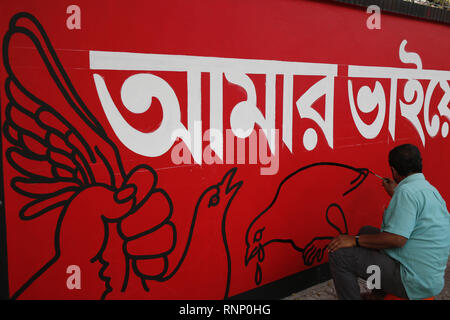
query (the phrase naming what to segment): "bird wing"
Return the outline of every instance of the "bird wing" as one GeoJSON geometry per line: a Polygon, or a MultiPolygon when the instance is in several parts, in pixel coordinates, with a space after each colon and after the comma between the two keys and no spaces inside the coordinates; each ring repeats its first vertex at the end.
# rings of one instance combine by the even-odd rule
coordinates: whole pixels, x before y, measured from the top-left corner
{"type": "Polygon", "coordinates": [[[23,206],[19,214],[22,219],[33,219],[55,208],[64,206],[74,194],[89,186],[96,185],[106,185],[117,188],[121,186],[125,176],[119,153],[116,147],[108,137],[98,121],[92,114],[78,95],[56,54],[43,28],[34,16],[27,13],[19,13],[12,17],[9,27],[3,41],[3,59],[6,72],[5,90],[8,102],[5,109],[5,118],[2,129],[6,139],[11,145],[7,148],[5,156],[10,165],[20,174],[11,179],[11,187],[18,193],[32,199],[23,206]],[[32,66],[24,68],[20,63],[23,55],[17,55],[17,47],[13,43],[24,41],[31,41],[31,47],[19,48],[28,52],[32,51],[37,60],[32,60],[32,66]],[[56,94],[61,102],[56,105],[49,102],[56,94]],[[38,87],[30,83],[30,79],[39,79],[38,87]]]}

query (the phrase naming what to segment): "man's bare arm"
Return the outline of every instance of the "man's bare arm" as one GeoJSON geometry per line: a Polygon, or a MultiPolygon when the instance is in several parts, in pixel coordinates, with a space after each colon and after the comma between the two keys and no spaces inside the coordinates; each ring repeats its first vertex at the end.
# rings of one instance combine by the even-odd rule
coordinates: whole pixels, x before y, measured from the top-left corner
{"type": "Polygon", "coordinates": [[[366,234],[360,235],[359,239],[359,243],[361,247],[377,249],[399,248],[404,246],[408,239],[402,236],[387,232],[381,232],[377,234],[366,234]]]}
{"type": "MultiPolygon", "coordinates": [[[[359,245],[362,247],[374,249],[381,249],[396,248],[403,247],[408,239],[402,236],[387,232],[382,232],[375,234],[364,234],[359,236],[359,245]]],[[[355,236],[345,235],[340,235],[331,240],[331,241],[327,248],[331,252],[341,248],[350,247],[356,246],[356,241],[355,236]]]]}

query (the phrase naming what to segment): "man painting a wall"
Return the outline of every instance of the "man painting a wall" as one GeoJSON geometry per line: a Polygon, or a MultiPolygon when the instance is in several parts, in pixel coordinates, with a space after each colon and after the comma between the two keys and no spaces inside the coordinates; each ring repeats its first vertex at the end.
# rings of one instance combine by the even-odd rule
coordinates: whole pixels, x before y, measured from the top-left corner
{"type": "MultiPolygon", "coordinates": [[[[253,1],[165,0],[115,2],[78,0],[76,5],[48,0],[1,1],[0,26],[2,53],[0,60],[0,142],[2,184],[0,188],[0,299],[256,299],[278,299],[330,278],[326,246],[339,234],[356,235],[363,225],[380,226],[387,197],[371,170],[381,173],[386,166],[373,155],[385,154],[399,142],[417,144],[426,162],[423,171],[445,200],[450,199],[449,178],[440,171],[428,170],[450,161],[450,66],[446,54],[450,49],[447,25],[406,15],[383,13],[379,30],[370,28],[371,17],[364,7],[340,4],[336,1],[276,0],[253,1]]],[[[387,225],[383,233],[409,238],[407,248],[416,234],[397,233],[387,225]]],[[[366,235],[361,235],[360,244],[368,247],[366,235]]],[[[412,298],[408,284],[404,283],[407,297],[412,298]]]]}
{"type": "Polygon", "coordinates": [[[357,277],[368,279],[367,268],[372,265],[379,265],[381,272],[381,290],[372,293],[372,297],[376,295],[382,297],[386,292],[405,299],[424,299],[439,294],[444,285],[444,275],[450,247],[450,217],[444,201],[437,190],[427,181],[422,173],[422,158],[417,147],[410,144],[405,144],[392,149],[389,154],[389,163],[392,173],[393,179],[385,178],[382,183],[385,190],[392,198],[387,209],[384,213],[381,230],[371,227],[362,227],[358,236],[341,235],[333,239],[328,246],[330,261],[330,267],[339,299],[361,299],[357,277]]]}

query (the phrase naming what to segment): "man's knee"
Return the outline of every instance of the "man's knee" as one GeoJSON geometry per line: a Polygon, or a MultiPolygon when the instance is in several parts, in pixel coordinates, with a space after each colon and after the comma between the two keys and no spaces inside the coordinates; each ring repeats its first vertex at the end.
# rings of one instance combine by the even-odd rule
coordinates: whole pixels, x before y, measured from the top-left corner
{"type": "Polygon", "coordinates": [[[337,267],[341,267],[347,265],[350,259],[351,261],[352,257],[352,256],[351,252],[354,248],[341,248],[339,249],[329,253],[329,262],[330,266],[337,267]]]}

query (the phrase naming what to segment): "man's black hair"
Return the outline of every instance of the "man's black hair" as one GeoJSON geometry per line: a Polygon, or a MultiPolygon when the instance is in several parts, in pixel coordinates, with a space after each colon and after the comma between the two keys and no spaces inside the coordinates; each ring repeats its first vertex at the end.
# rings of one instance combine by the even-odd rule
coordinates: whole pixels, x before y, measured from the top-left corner
{"type": "Polygon", "coordinates": [[[418,173],[422,173],[422,158],[419,149],[415,146],[411,144],[403,144],[392,149],[389,153],[389,165],[395,169],[401,176],[405,177],[411,174],[418,173]]]}

